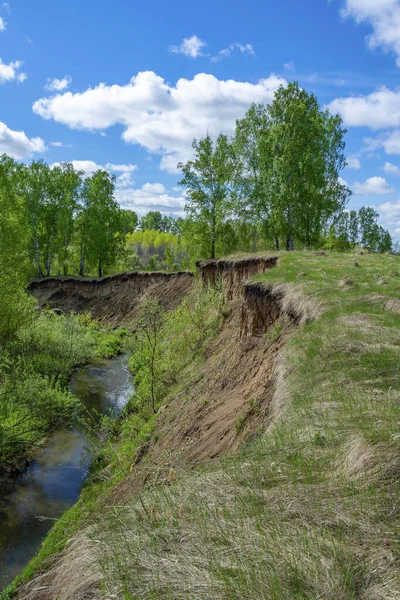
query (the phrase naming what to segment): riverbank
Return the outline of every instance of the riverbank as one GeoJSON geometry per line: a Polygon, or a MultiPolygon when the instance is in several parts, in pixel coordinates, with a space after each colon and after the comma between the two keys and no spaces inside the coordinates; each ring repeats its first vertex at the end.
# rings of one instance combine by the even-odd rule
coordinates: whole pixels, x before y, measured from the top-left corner
{"type": "MultiPolygon", "coordinates": [[[[53,524],[78,498],[82,487],[88,476],[92,459],[89,449],[90,441],[84,427],[77,424],[54,432],[47,437],[45,444],[32,455],[29,463],[19,477],[2,484],[0,503],[0,588],[3,588],[19,575],[39,548],[43,539],[53,524]]],[[[98,358],[92,360],[89,364],[74,371],[68,385],[70,392],[79,399],[84,409],[94,422],[102,415],[107,415],[111,411],[115,416],[121,412],[133,393],[133,380],[128,369],[128,356],[121,355],[111,360],[98,358]]]]}
{"type": "Polygon", "coordinates": [[[0,433],[0,478],[3,483],[7,478],[20,475],[46,440],[47,436],[52,432],[68,425],[76,419],[81,408],[78,400],[67,388],[67,382],[75,368],[83,365],[96,356],[112,357],[120,352],[127,330],[112,331],[108,325],[100,325],[85,314],[64,316],[48,310],[38,314],[32,304],[32,313],[26,324],[22,323],[15,336],[3,345],[0,353],[2,360],[0,368],[0,414],[2,427],[0,433]]]}
{"type": "MultiPolygon", "coordinates": [[[[398,369],[400,354],[399,327],[400,268],[398,256],[295,252],[280,254],[277,266],[247,282],[235,276],[245,271],[239,261],[228,261],[221,274],[227,288],[221,303],[196,303],[194,297],[171,315],[163,355],[168,361],[169,380],[156,414],[146,419],[134,404],[122,420],[76,505],[60,518],[20,580],[3,596],[29,600],[102,599],[104,595],[131,598],[179,598],[259,600],[273,599],[388,600],[400,595],[400,567],[398,549],[400,518],[397,513],[400,385],[398,369]],[[206,334],[199,343],[195,333],[199,329],[206,334]],[[182,354],[174,353],[182,344],[182,354]]],[[[213,265],[207,265],[208,277],[214,279],[213,265]]]]}

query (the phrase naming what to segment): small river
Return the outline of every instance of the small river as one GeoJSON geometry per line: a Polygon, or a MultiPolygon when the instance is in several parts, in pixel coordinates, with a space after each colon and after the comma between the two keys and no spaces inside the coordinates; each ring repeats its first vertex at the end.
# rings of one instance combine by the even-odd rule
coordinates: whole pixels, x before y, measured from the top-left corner
{"type": "MultiPolygon", "coordinates": [[[[39,450],[25,472],[20,476],[2,485],[0,492],[0,590],[7,586],[25,567],[38,550],[42,541],[55,521],[63,512],[74,504],[79,496],[82,485],[88,474],[91,458],[87,448],[87,439],[83,429],[72,427],[53,433],[48,439],[46,446],[39,450]]],[[[85,367],[73,373],[68,388],[80,398],[86,408],[90,410],[96,409],[100,413],[107,413],[111,410],[117,413],[121,411],[133,393],[133,379],[127,368],[128,356],[122,355],[110,360],[97,359],[85,367]]]]}

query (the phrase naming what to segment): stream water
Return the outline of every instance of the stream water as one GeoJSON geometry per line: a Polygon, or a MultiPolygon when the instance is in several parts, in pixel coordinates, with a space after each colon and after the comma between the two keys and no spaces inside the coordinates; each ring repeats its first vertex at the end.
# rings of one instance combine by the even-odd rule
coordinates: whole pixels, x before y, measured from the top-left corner
{"type": "MultiPolygon", "coordinates": [[[[39,450],[25,472],[18,477],[1,486],[0,493],[0,590],[7,586],[24,568],[38,550],[43,539],[57,518],[78,499],[82,485],[87,476],[91,458],[86,448],[87,440],[84,429],[73,427],[55,432],[50,436],[45,447],[39,450]]],[[[80,398],[87,409],[91,410],[95,409],[101,413],[108,413],[110,409],[117,412],[121,411],[133,393],[133,380],[127,368],[128,357],[122,355],[110,360],[97,359],[84,368],[73,373],[68,388],[80,398]]]]}

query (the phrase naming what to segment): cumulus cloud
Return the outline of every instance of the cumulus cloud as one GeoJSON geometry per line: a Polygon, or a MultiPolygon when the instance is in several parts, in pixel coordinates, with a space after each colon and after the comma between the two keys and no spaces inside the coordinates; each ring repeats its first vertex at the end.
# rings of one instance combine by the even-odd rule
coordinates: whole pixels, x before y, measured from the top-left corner
{"type": "Polygon", "coordinates": [[[351,156],[347,158],[347,168],[350,169],[357,169],[357,170],[361,168],[361,164],[360,160],[356,157],[351,157],[351,156]]]}
{"type": "Polygon", "coordinates": [[[383,169],[386,173],[394,175],[400,175],[400,167],[389,162],[386,162],[384,165],[383,169]]]}
{"type": "MultiPolygon", "coordinates": [[[[90,160],[73,160],[68,162],[72,164],[74,168],[79,171],[83,171],[85,177],[89,177],[98,170],[104,170],[104,166],[98,164],[94,161],[90,160]]],[[[51,164],[49,168],[53,168],[59,166],[62,162],[58,161],[51,164]]]]}
{"type": "Polygon", "coordinates": [[[0,18],[0,32],[3,31],[7,30],[6,29],[7,24],[5,20],[1,17],[0,18]]]}
{"type": "Polygon", "coordinates": [[[170,195],[161,183],[146,183],[141,188],[119,189],[116,190],[116,197],[122,208],[126,208],[134,210],[140,215],[144,215],[150,210],[158,210],[164,213],[174,216],[182,216],[185,202],[183,195],[177,196],[170,195]]]}
{"type": "Polygon", "coordinates": [[[379,148],[383,148],[387,154],[400,154],[400,130],[396,130],[389,133],[386,132],[378,136],[371,138],[367,138],[364,140],[365,144],[365,150],[368,152],[373,152],[379,148]]]}
{"type": "Polygon", "coordinates": [[[138,166],[134,164],[117,164],[107,163],[106,166],[107,170],[118,172],[126,173],[130,173],[138,169],[138,166]]]}
{"type": "Polygon", "coordinates": [[[17,81],[22,83],[26,80],[27,76],[25,73],[19,71],[23,64],[22,61],[15,61],[8,64],[4,63],[0,57],[0,84],[10,81],[17,81]]]}
{"type": "Polygon", "coordinates": [[[370,196],[375,195],[383,195],[393,193],[394,189],[389,185],[385,178],[377,176],[368,178],[364,183],[356,182],[351,185],[354,195],[370,196]]]}
{"type": "Polygon", "coordinates": [[[380,222],[384,228],[388,229],[392,235],[396,237],[400,237],[400,199],[397,200],[381,204],[374,207],[380,215],[380,222]]]}
{"type": "MultiPolygon", "coordinates": [[[[99,170],[105,170],[115,174],[120,173],[117,177],[116,182],[116,186],[124,187],[133,185],[134,181],[131,176],[132,172],[137,169],[137,165],[129,164],[117,164],[107,163],[105,166],[97,163],[92,160],[71,160],[70,162],[76,170],[83,171],[85,177],[89,177],[95,172],[99,170]]],[[[59,161],[52,164],[51,168],[60,165],[59,161]]]]}
{"type": "Polygon", "coordinates": [[[173,53],[178,53],[192,58],[196,58],[203,55],[202,49],[208,45],[195,35],[192,36],[184,39],[180,45],[176,46],[170,46],[169,50],[173,53]]]}
{"type": "Polygon", "coordinates": [[[248,43],[247,44],[243,44],[239,42],[234,42],[227,47],[219,51],[217,55],[211,58],[211,62],[218,62],[228,57],[236,50],[237,50],[243,54],[248,55],[255,55],[254,49],[252,45],[248,43]]]}
{"type": "Polygon", "coordinates": [[[122,137],[125,142],[140,145],[152,153],[160,154],[162,158],[161,168],[174,172],[179,161],[186,160],[191,153],[192,138],[204,136],[207,132],[214,137],[222,130],[228,135],[233,133],[236,119],[242,117],[252,102],[270,102],[278,86],[286,84],[285,80],[273,74],[255,83],[232,80],[220,80],[211,74],[199,73],[192,79],[179,79],[175,85],[166,84],[165,80],[152,71],[138,73],[127,85],[112,85],[100,84],[81,93],[68,92],[37,100],[33,106],[33,111],[47,120],[52,119],[76,129],[102,130],[117,124],[124,126],[122,137]]]}
{"type": "Polygon", "coordinates": [[[400,88],[391,90],[384,86],[366,96],[343,97],[333,100],[328,106],[329,110],[334,113],[339,113],[342,117],[346,125],[353,126],[365,126],[374,129],[393,128],[400,127],[400,88]]]}
{"type": "Polygon", "coordinates": [[[67,75],[62,78],[63,79],[53,78],[48,78],[47,83],[45,87],[46,90],[60,92],[68,88],[71,82],[72,82],[72,78],[67,75]]]}
{"type": "Polygon", "coordinates": [[[380,48],[385,52],[392,52],[396,57],[397,66],[400,66],[400,2],[397,0],[346,0],[343,8],[341,12],[344,17],[351,17],[358,23],[364,23],[370,25],[372,29],[372,33],[366,38],[367,43],[370,49],[380,48]]]}
{"type": "Polygon", "coordinates": [[[5,153],[19,160],[26,158],[35,153],[43,153],[46,149],[45,143],[40,137],[28,138],[24,131],[15,131],[8,128],[4,123],[0,122],[0,154],[5,153]]]}

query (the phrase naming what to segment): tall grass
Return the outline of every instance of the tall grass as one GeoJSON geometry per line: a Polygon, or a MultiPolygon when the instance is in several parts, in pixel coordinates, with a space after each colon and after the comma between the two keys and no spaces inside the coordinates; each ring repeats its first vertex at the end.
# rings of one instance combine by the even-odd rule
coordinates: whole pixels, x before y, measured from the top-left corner
{"type": "Polygon", "coordinates": [[[126,506],[115,509],[101,527],[90,530],[87,543],[101,572],[103,590],[123,598],[178,598],[282,600],[309,599],[392,599],[400,597],[399,512],[398,508],[400,461],[400,315],[384,309],[387,300],[400,294],[399,259],[393,256],[357,256],[358,267],[351,255],[316,256],[306,253],[282,254],[279,267],[259,278],[267,284],[293,286],[318,300],[323,314],[314,322],[301,327],[285,348],[278,396],[284,384],[286,398],[276,398],[275,422],[262,437],[236,457],[207,464],[195,471],[178,471],[173,482],[151,488],[126,506]],[[345,276],[351,283],[342,286],[345,276]],[[99,541],[95,549],[91,537],[99,541]]]}

